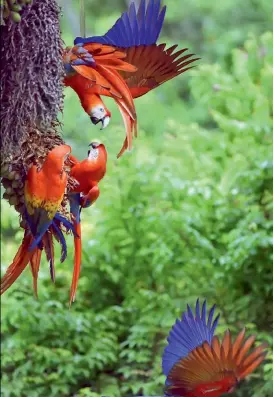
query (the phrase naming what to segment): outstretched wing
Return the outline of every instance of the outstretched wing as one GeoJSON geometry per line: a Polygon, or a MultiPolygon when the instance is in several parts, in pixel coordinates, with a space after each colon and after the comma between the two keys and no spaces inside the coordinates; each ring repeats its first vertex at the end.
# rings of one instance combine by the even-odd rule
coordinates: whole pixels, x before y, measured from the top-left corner
{"type": "Polygon", "coordinates": [[[133,1],[130,5],[128,11],[124,12],[111,29],[103,36],[96,36],[85,38],[77,37],[74,42],[75,45],[81,43],[89,43],[93,42],[111,45],[117,47],[130,48],[128,47],[143,45],[150,45],[156,43],[162,28],[166,10],[166,6],[161,9],[161,0],[149,0],[146,7],[146,0],[142,0],[139,7],[138,12],[133,1]]]}
{"type": "Polygon", "coordinates": [[[172,395],[172,391],[178,389],[182,392],[186,393],[195,390],[200,384],[212,384],[223,381],[226,377],[234,377],[235,383],[245,377],[257,368],[264,359],[266,354],[264,345],[259,346],[251,352],[249,351],[255,340],[255,336],[251,336],[244,340],[245,332],[244,328],[239,334],[233,344],[232,341],[230,331],[227,331],[221,343],[216,335],[214,336],[211,343],[205,342],[196,348],[186,357],[182,359],[173,367],[168,376],[168,381],[167,394],[172,395]]]}
{"type": "Polygon", "coordinates": [[[131,92],[133,99],[143,95],[149,91],[157,87],[167,81],[181,74],[194,67],[193,62],[201,58],[193,58],[193,54],[184,54],[187,50],[186,48],[175,52],[177,45],[171,47],[166,50],[166,44],[162,44],[158,45],[154,44],[149,46],[144,46],[132,47],[124,50],[126,54],[125,60],[136,67],[137,71],[134,73],[129,73],[125,71],[120,72],[131,92]]]}
{"type": "Polygon", "coordinates": [[[95,36],[86,38],[76,37],[74,44],[86,43],[99,43],[118,47],[118,51],[126,54],[124,61],[136,67],[137,71],[129,73],[125,70],[120,69],[119,72],[123,77],[131,91],[133,99],[143,95],[152,89],[177,76],[185,72],[194,66],[188,66],[200,58],[193,58],[193,54],[188,54],[181,56],[187,49],[184,49],[174,52],[178,45],[166,49],[166,44],[155,45],[159,37],[163,24],[166,10],[166,6],[161,9],[161,0],[149,0],[147,6],[145,0],[142,0],[137,12],[134,3],[131,3],[128,11],[123,13],[112,28],[103,36],[95,36]]]}
{"type": "Polygon", "coordinates": [[[169,334],[168,339],[168,345],[165,349],[163,356],[162,363],[163,373],[167,376],[176,363],[187,356],[192,350],[201,345],[206,341],[211,343],[217,323],[218,323],[219,315],[214,318],[215,304],[210,310],[207,319],[206,301],[203,302],[201,309],[199,299],[196,302],[195,314],[193,314],[189,306],[187,306],[187,311],[182,314],[182,319],[176,321],[169,334]]]}

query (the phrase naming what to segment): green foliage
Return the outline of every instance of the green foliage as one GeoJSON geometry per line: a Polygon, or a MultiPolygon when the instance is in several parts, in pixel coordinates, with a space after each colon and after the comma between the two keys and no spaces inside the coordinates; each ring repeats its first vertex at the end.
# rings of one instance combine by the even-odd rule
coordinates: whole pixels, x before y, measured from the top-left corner
{"type": "MultiPolygon", "coordinates": [[[[84,256],[76,302],[69,311],[67,302],[72,273],[72,243],[67,261],[63,264],[57,263],[57,285],[51,284],[46,263],[42,264],[39,280],[39,300],[35,301],[32,295],[30,270],[26,271],[2,299],[2,396],[7,397],[73,396],[86,397],[140,395],[161,395],[165,379],[161,370],[161,357],[169,329],[188,303],[193,305],[198,296],[206,298],[209,304],[217,303],[221,314],[220,335],[228,326],[234,334],[246,325],[248,332],[257,334],[258,341],[266,341],[269,345],[268,359],[234,394],[238,397],[269,397],[272,393],[272,357],[271,353],[272,295],[272,166],[271,161],[272,129],[271,112],[272,36],[268,32],[259,37],[246,34],[247,29],[255,33],[262,28],[253,23],[238,30],[241,47],[229,52],[232,34],[231,25],[236,22],[225,17],[225,10],[231,14],[235,2],[205,5],[198,0],[185,6],[188,23],[194,25],[207,10],[218,27],[215,38],[226,37],[222,51],[207,36],[203,47],[207,50],[212,44],[212,54],[225,55],[210,63],[200,62],[200,66],[175,82],[167,84],[137,101],[140,135],[134,142],[134,151],[116,161],[115,157],[124,138],[124,132],[114,104],[106,102],[113,112],[112,126],[97,137],[72,90],[67,89],[64,120],[66,135],[74,146],[74,154],[84,157],[90,140],[102,139],[109,150],[108,172],[101,184],[101,196],[97,203],[83,214],[84,256]],[[190,88],[181,89],[188,79],[190,88]],[[242,47],[242,38],[247,39],[242,47]]],[[[23,233],[12,237],[17,229],[16,215],[4,206],[2,226],[2,270],[11,262],[23,233]]],[[[263,2],[247,9],[247,14],[259,19],[267,5],[263,2]]],[[[168,1],[169,21],[178,19],[174,2],[168,1]]]]}

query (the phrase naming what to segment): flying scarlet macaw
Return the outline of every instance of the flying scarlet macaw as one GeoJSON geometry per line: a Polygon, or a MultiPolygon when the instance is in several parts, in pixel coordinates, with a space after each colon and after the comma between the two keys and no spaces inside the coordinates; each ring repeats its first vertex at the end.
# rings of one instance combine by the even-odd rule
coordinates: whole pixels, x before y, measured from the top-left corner
{"type": "Polygon", "coordinates": [[[98,185],[99,181],[103,178],[106,172],[107,152],[104,145],[94,142],[89,145],[91,148],[88,152],[88,157],[80,162],[70,155],[70,159],[74,164],[69,175],[74,178],[78,183],[73,190],[69,192],[68,196],[70,203],[70,208],[71,216],[75,231],[74,238],[74,268],[70,294],[70,305],[73,301],[74,303],[80,273],[82,245],[81,240],[81,224],[80,217],[81,209],[91,206],[97,199],[100,193],[98,185]]]}
{"type": "Polygon", "coordinates": [[[65,85],[72,87],[78,95],[84,109],[90,117],[93,124],[102,123],[102,128],[106,127],[109,123],[111,115],[101,99],[101,95],[112,97],[116,102],[122,115],[126,131],[126,139],[117,157],[121,156],[126,149],[131,149],[133,134],[137,137],[137,119],[133,99],[140,97],[156,87],[190,69],[189,65],[200,58],[192,58],[193,54],[185,54],[187,48],[174,52],[178,45],[166,48],[166,44],[156,44],[164,22],[166,7],[161,8],[161,0],[149,0],[146,6],[146,0],[142,0],[137,11],[133,1],[128,11],[123,13],[110,30],[103,36],[97,36],[85,38],[77,37],[74,41],[74,47],[68,47],[64,53],[64,64],[66,72],[65,85]]]}
{"type": "Polygon", "coordinates": [[[51,277],[54,281],[55,276],[54,265],[54,254],[53,237],[61,244],[62,252],[61,261],[65,260],[67,253],[66,243],[62,229],[62,224],[66,229],[66,231],[74,231],[73,225],[63,216],[59,212],[67,184],[68,177],[64,168],[71,151],[70,146],[66,145],[55,146],[48,154],[41,168],[34,164],[29,170],[26,178],[24,190],[25,210],[25,217],[27,225],[25,229],[23,240],[13,261],[9,267],[1,281],[1,294],[5,292],[17,279],[29,263],[32,271],[34,291],[37,297],[37,280],[40,264],[42,251],[44,248],[47,259],[50,264],[50,269],[51,277]]]}
{"type": "Polygon", "coordinates": [[[162,362],[163,373],[167,376],[165,393],[167,396],[194,397],[220,397],[225,393],[229,393],[233,392],[238,383],[257,368],[264,360],[266,353],[264,344],[254,348],[250,353],[250,349],[255,340],[254,334],[245,339],[245,328],[240,332],[233,342],[230,331],[226,331],[222,340],[213,335],[217,326],[219,316],[214,316],[215,305],[211,308],[207,317],[205,300],[201,308],[198,298],[194,314],[188,305],[187,311],[182,314],[182,319],[176,321],[168,336],[168,345],[165,349],[162,362]]]}

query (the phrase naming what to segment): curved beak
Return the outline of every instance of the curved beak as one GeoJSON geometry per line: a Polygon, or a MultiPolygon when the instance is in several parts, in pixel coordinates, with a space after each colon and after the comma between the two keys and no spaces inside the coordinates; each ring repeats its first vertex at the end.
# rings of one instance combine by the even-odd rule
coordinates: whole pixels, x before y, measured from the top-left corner
{"type": "Polygon", "coordinates": [[[94,125],[97,125],[101,120],[96,117],[90,117],[91,121],[94,125]]]}
{"type": "Polygon", "coordinates": [[[109,125],[110,119],[110,117],[109,116],[105,116],[102,120],[99,120],[103,123],[102,124],[101,130],[105,128],[109,125]]]}

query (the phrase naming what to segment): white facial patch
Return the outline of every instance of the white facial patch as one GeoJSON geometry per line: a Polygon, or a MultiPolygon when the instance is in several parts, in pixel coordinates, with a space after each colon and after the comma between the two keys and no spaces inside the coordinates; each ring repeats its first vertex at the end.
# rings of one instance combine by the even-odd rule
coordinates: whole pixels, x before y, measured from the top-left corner
{"type": "Polygon", "coordinates": [[[106,111],[102,105],[98,105],[93,108],[92,107],[91,114],[90,116],[93,117],[98,118],[96,119],[100,120],[105,117],[106,113],[106,111]]]}
{"type": "Polygon", "coordinates": [[[98,158],[99,152],[98,148],[93,148],[89,150],[88,157],[89,160],[96,160],[98,158]]]}

